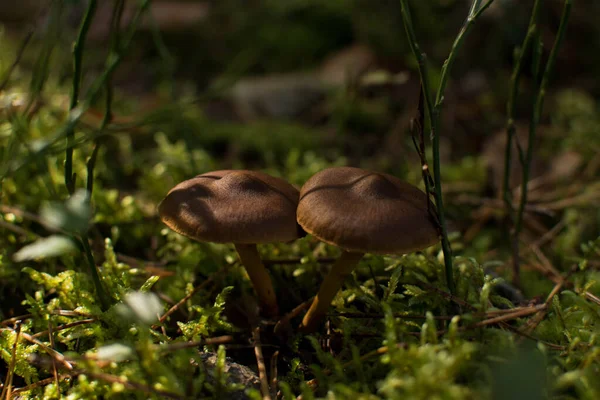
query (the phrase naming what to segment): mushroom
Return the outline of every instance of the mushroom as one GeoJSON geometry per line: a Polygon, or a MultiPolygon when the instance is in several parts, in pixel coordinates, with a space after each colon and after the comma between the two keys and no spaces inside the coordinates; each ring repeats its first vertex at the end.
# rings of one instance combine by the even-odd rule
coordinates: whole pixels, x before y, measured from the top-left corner
{"type": "Polygon", "coordinates": [[[297,239],[302,233],[295,218],[299,195],[298,190],[284,180],[261,172],[242,170],[221,170],[203,174],[180,183],[171,189],[158,208],[161,219],[170,228],[178,233],[199,241],[221,243],[233,243],[242,263],[245,267],[256,292],[262,309],[269,316],[278,316],[278,307],[275,294],[270,277],[260,258],[256,245],[261,243],[288,242],[297,239]]]}
{"type": "Polygon", "coordinates": [[[437,224],[431,216],[428,209],[429,198],[421,190],[391,175],[350,167],[337,167],[323,170],[311,177],[301,189],[297,215],[297,221],[304,230],[326,243],[340,247],[343,251],[341,256],[334,264],[322,284],[311,306],[300,325],[300,329],[305,332],[313,332],[324,316],[335,295],[341,287],[343,281],[352,271],[365,253],[388,254],[403,254],[419,250],[433,245],[439,241],[439,233],[437,224]]]}

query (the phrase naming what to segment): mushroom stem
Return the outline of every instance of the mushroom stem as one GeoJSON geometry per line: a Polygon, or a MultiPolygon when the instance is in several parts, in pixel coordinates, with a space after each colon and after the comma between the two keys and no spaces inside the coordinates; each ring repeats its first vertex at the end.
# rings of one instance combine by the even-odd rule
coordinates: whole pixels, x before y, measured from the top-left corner
{"type": "Polygon", "coordinates": [[[256,244],[242,244],[236,243],[235,247],[241,261],[245,268],[254,287],[262,310],[268,316],[277,316],[279,312],[275,293],[270,276],[261,260],[256,244]]]}
{"type": "Polygon", "coordinates": [[[360,253],[343,251],[341,256],[334,264],[331,270],[322,283],[318,292],[309,310],[305,315],[299,329],[305,333],[310,333],[315,331],[319,323],[324,317],[332,301],[336,294],[340,289],[344,280],[352,271],[356,266],[364,254],[360,253]]]}

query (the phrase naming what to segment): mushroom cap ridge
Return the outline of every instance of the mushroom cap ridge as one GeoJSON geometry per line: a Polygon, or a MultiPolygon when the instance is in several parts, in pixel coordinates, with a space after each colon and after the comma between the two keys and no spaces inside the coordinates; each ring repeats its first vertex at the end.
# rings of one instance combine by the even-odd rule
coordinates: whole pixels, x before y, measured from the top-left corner
{"type": "Polygon", "coordinates": [[[428,198],[425,193],[414,186],[390,175],[351,167],[337,167],[323,170],[311,177],[301,189],[297,215],[297,220],[304,230],[322,241],[342,248],[348,251],[384,254],[403,254],[423,249],[439,242],[439,234],[437,225],[432,219],[427,209],[428,198]]]}
{"type": "Polygon", "coordinates": [[[301,232],[295,218],[299,195],[298,190],[284,180],[258,171],[236,170],[221,170],[203,174],[182,182],[172,188],[157,208],[163,222],[174,231],[199,241],[222,243],[232,243],[253,244],[291,241],[297,239],[301,232]]]}

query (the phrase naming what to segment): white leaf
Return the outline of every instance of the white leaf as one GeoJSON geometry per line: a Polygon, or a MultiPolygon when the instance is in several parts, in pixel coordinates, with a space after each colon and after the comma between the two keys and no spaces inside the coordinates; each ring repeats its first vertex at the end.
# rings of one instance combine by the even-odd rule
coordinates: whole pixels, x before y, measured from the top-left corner
{"type": "Polygon", "coordinates": [[[124,361],[129,359],[133,356],[133,352],[131,347],[118,343],[117,343],[99,347],[96,353],[96,359],[103,361],[117,361],[115,362],[124,361]]]}
{"type": "Polygon", "coordinates": [[[146,324],[151,324],[158,321],[158,315],[163,312],[163,307],[159,299],[154,293],[133,292],[126,295],[124,302],[128,307],[130,313],[137,319],[146,324]]]}
{"type": "Polygon", "coordinates": [[[68,237],[57,235],[53,235],[48,237],[40,239],[33,243],[22,248],[13,255],[13,260],[17,262],[39,258],[56,257],[72,251],[76,249],[75,245],[68,237]]]}

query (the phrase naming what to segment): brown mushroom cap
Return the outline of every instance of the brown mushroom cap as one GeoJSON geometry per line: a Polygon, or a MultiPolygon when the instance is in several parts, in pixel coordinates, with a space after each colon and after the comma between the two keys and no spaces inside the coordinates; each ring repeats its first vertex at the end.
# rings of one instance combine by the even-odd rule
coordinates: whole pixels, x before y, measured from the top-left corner
{"type": "Polygon", "coordinates": [[[390,175],[351,167],[338,167],[324,170],[312,176],[301,189],[297,217],[298,223],[308,232],[322,241],[353,252],[388,254],[403,254],[428,247],[438,242],[439,238],[438,230],[427,209],[427,195],[414,186],[390,175]]]}
{"type": "Polygon", "coordinates": [[[261,172],[241,170],[222,170],[202,174],[179,184],[172,189],[158,207],[160,217],[167,226],[178,233],[198,240],[219,243],[231,243],[252,244],[293,241],[299,237],[300,230],[295,219],[299,193],[294,187],[284,180],[261,172]]]}

